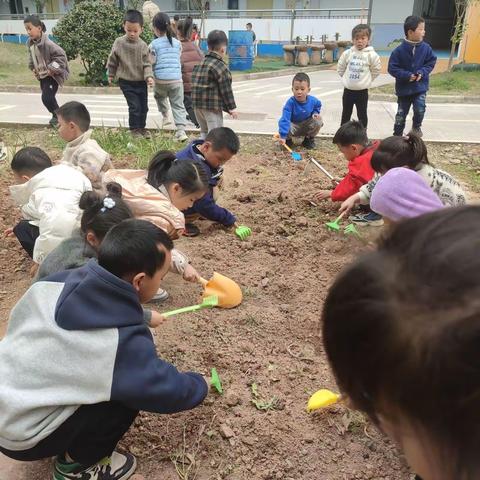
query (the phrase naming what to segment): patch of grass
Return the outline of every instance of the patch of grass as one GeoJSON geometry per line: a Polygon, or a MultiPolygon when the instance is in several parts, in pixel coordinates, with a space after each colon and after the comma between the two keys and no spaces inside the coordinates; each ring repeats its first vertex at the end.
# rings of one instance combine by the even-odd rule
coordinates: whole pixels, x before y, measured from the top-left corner
{"type": "MultiPolygon", "coordinates": [[[[284,69],[289,67],[285,63],[283,57],[256,57],[253,65],[252,69],[243,71],[233,71],[232,74],[234,76],[251,73],[265,72],[270,71],[275,71],[284,69]]],[[[228,57],[226,60],[228,64],[228,57]]]]}
{"type": "Polygon", "coordinates": [[[256,383],[252,383],[251,388],[252,398],[252,402],[255,407],[259,410],[263,411],[276,410],[278,403],[278,398],[275,396],[269,399],[263,398],[260,395],[258,391],[258,387],[256,383]]]}

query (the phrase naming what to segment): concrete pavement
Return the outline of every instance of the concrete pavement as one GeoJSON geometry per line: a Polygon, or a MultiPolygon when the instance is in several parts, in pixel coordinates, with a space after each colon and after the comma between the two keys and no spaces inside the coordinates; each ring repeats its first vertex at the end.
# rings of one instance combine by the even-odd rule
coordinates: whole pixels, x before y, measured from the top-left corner
{"type": "MultiPolygon", "coordinates": [[[[240,133],[273,134],[277,128],[277,123],[284,103],[291,94],[291,75],[280,77],[234,82],[234,89],[239,115],[239,120],[226,119],[225,124],[240,133]]],[[[429,103],[427,98],[427,111],[423,129],[425,140],[456,142],[480,142],[480,104],[429,103]]],[[[341,100],[343,89],[341,82],[335,71],[323,70],[309,74],[312,82],[312,94],[321,99],[323,105],[322,114],[325,123],[321,135],[333,135],[340,124],[342,105],[341,100]]],[[[0,92],[0,123],[39,124],[46,124],[50,116],[42,104],[39,93],[20,93],[0,92]]],[[[76,100],[85,103],[91,114],[93,125],[118,126],[128,124],[128,113],[126,103],[123,95],[91,95],[83,94],[58,94],[58,100],[60,104],[70,100],[76,100]]],[[[382,138],[392,134],[394,117],[396,112],[396,103],[389,101],[370,101],[369,106],[369,135],[373,138],[382,138]]],[[[158,112],[152,92],[150,94],[147,127],[156,128],[161,122],[161,116],[158,112]]],[[[376,80],[375,86],[393,82],[389,75],[382,75],[376,80]]]]}

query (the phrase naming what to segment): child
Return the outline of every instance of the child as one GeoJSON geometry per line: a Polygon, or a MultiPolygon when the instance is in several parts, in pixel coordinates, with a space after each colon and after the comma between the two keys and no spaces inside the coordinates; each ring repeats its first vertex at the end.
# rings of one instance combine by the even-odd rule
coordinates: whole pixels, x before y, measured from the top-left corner
{"type": "Polygon", "coordinates": [[[257,55],[257,38],[255,32],[253,31],[253,27],[252,23],[248,22],[246,25],[246,30],[252,33],[252,39],[254,51],[254,57],[258,56],[257,55]]]}
{"type": "Polygon", "coordinates": [[[304,73],[297,73],[294,77],[292,83],[292,91],[294,95],[288,100],[283,108],[282,116],[279,121],[279,127],[280,143],[288,145],[291,149],[294,146],[292,137],[304,137],[302,145],[307,149],[311,149],[315,148],[315,138],[323,124],[320,114],[322,104],[320,100],[313,96],[309,95],[310,89],[310,79],[308,75],[304,73]]]}
{"type": "Polygon", "coordinates": [[[333,142],[338,148],[348,162],[348,173],[339,183],[335,179],[336,187],[332,190],[322,190],[316,194],[317,200],[322,200],[330,198],[334,202],[344,201],[352,195],[358,192],[361,186],[369,182],[373,177],[375,173],[371,166],[371,158],[375,150],[379,144],[378,140],[370,144],[365,129],[360,122],[354,121],[349,121],[340,127],[333,138],[333,142]]]}
{"type": "MultiPolygon", "coordinates": [[[[432,166],[428,160],[426,145],[418,135],[410,133],[408,137],[391,136],[381,141],[371,160],[372,167],[377,174],[369,183],[361,187],[358,193],[348,198],[341,206],[340,211],[349,211],[357,204],[369,205],[373,190],[380,175],[393,168],[406,167],[416,171],[446,206],[457,206],[466,204],[466,195],[459,182],[447,173],[432,166]]],[[[362,225],[369,225],[368,218],[360,214],[350,218],[353,222],[362,225]]]]}
{"type": "Polygon", "coordinates": [[[64,104],[56,111],[59,125],[58,131],[60,136],[67,144],[63,152],[62,163],[75,167],[82,171],[91,182],[93,189],[98,191],[102,191],[102,181],[104,172],[112,167],[112,165],[109,154],[103,150],[95,140],[91,138],[93,132],[90,128],[90,115],[86,107],[80,102],[72,101],[64,104]]]}
{"type": "Polygon", "coordinates": [[[142,9],[143,17],[145,21],[150,27],[152,26],[152,22],[155,15],[160,12],[160,9],[156,3],[155,3],[151,0],[145,0],[143,4],[142,9]]]}
{"type": "Polygon", "coordinates": [[[198,28],[197,24],[193,24],[192,29],[191,37],[191,41],[197,46],[199,46],[200,41],[200,37],[198,28]]]}
{"type": "Polygon", "coordinates": [[[444,206],[437,195],[433,191],[418,174],[414,171],[404,167],[393,168],[380,177],[372,192],[370,204],[372,210],[381,215],[387,223],[392,224],[400,221],[404,219],[411,218],[443,208],[444,206]]]}
{"type": "Polygon", "coordinates": [[[57,118],[55,113],[58,108],[58,104],[56,100],[56,94],[59,86],[62,86],[69,75],[69,70],[68,63],[65,51],[59,46],[47,37],[45,24],[35,15],[28,15],[24,20],[25,28],[29,37],[27,44],[29,51],[29,69],[33,71],[35,77],[39,80],[42,93],[42,102],[47,109],[52,115],[49,124],[53,127],[57,126],[57,118]]]}
{"type": "Polygon", "coordinates": [[[213,129],[223,126],[223,111],[227,112],[232,118],[237,119],[236,105],[232,88],[232,77],[229,69],[224,60],[228,43],[226,33],[220,30],[214,30],[209,33],[207,38],[208,52],[202,62],[194,68],[192,75],[192,99],[196,117],[200,125],[201,139],[205,139],[208,133],[213,129]]]}
{"type": "Polygon", "coordinates": [[[411,468],[425,480],[476,479],[480,477],[478,450],[480,439],[480,404],[478,394],[480,387],[478,339],[480,335],[478,300],[480,280],[480,258],[478,254],[480,233],[480,206],[469,206],[442,210],[402,222],[381,243],[377,251],[364,255],[339,276],[328,294],[323,311],[323,339],[328,359],[340,389],[350,405],[363,412],[402,449],[411,468]]]}
{"type": "Polygon", "coordinates": [[[410,16],[405,19],[404,28],[406,39],[397,47],[393,51],[389,60],[388,71],[396,80],[395,86],[398,99],[398,107],[394,127],[394,135],[403,136],[407,117],[412,104],[414,113],[413,120],[413,131],[421,137],[423,134],[421,128],[425,112],[426,94],[429,88],[429,76],[435,66],[437,58],[429,44],[423,41],[425,34],[425,20],[417,16],[410,16]]]}
{"type": "Polygon", "coordinates": [[[119,86],[127,101],[129,112],[129,128],[134,135],[149,136],[149,132],[145,129],[148,110],[148,86],[153,86],[154,82],[148,47],[140,37],[143,31],[143,16],[138,10],[127,10],[124,16],[123,28],[126,34],[116,39],[107,62],[109,84],[111,85],[115,77],[119,77],[119,86]]]}
{"type": "Polygon", "coordinates": [[[192,17],[188,17],[184,20],[180,20],[177,26],[177,29],[182,46],[181,59],[182,76],[183,80],[184,96],[183,101],[187,114],[187,120],[191,121],[198,129],[200,126],[196,118],[192,102],[192,73],[195,66],[201,63],[203,59],[203,54],[197,45],[191,40],[192,24],[192,17]]]}
{"type": "Polygon", "coordinates": [[[188,137],[185,132],[186,124],[186,113],[183,101],[184,92],[183,88],[180,57],[182,47],[179,41],[175,38],[173,34],[169,16],[165,13],[159,13],[154,16],[153,23],[154,30],[157,37],[150,45],[150,49],[154,58],[153,65],[155,80],[155,85],[154,94],[159,110],[163,117],[164,123],[168,120],[168,100],[170,103],[176,127],[175,139],[182,142],[186,141],[188,137]]]}
{"type": "Polygon", "coordinates": [[[366,130],[368,123],[367,109],[368,103],[368,90],[377,76],[381,73],[381,61],[379,56],[374,49],[369,43],[371,36],[371,29],[368,25],[360,24],[353,28],[352,33],[352,38],[353,46],[342,54],[338,62],[337,71],[342,78],[344,87],[343,100],[343,107],[341,123],[343,125],[350,120],[354,106],[356,107],[358,119],[366,130]]]}
{"type": "Polygon", "coordinates": [[[120,453],[114,450],[141,410],[157,413],[168,414],[192,409],[201,403],[208,393],[208,385],[200,374],[191,372],[181,373],[172,365],[158,358],[153,338],[144,320],[141,304],[147,302],[158,289],[170,263],[172,242],[162,230],[149,222],[131,219],[122,222],[111,229],[103,241],[98,254],[98,264],[94,259],[78,269],[58,273],[32,285],[12,311],[7,334],[0,344],[0,374],[3,382],[0,391],[0,451],[15,460],[30,461],[56,456],[53,466],[55,480],[88,479],[120,480],[130,478],[136,467],[135,457],[129,453],[120,453]]]}
{"type": "Polygon", "coordinates": [[[184,210],[186,217],[185,235],[191,237],[199,235],[199,228],[191,222],[201,217],[221,224],[229,228],[236,224],[236,218],[230,211],[217,205],[216,200],[218,189],[221,185],[224,164],[229,160],[239,151],[240,143],[238,136],[228,127],[219,127],[210,131],[205,140],[198,140],[193,142],[186,148],[176,154],[178,162],[195,161],[199,163],[207,177],[209,186],[207,193],[189,208],[184,210]]]}
{"type": "Polygon", "coordinates": [[[60,165],[52,166],[51,160],[44,151],[36,147],[25,147],[17,152],[12,159],[11,166],[17,184],[10,187],[10,192],[15,203],[20,206],[25,220],[20,221],[16,226],[5,231],[6,236],[15,235],[24,249],[35,262],[30,273],[33,275],[48,253],[52,250],[64,239],[70,237],[80,218],[79,199],[84,192],[91,190],[91,183],[81,172],[67,165],[60,165]]]}

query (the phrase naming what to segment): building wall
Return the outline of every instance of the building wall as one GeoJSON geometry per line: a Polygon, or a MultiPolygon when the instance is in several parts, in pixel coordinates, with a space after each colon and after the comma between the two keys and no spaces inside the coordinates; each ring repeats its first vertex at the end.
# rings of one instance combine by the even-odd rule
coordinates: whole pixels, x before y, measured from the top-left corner
{"type": "Polygon", "coordinates": [[[466,63],[480,63],[480,6],[478,3],[470,7],[469,13],[467,19],[467,29],[462,44],[463,46],[461,56],[466,63]]]}

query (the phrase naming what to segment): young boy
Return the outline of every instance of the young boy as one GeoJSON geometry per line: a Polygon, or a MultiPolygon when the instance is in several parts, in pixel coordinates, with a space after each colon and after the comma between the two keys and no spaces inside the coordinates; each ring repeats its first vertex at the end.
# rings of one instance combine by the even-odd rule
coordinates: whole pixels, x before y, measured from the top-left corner
{"type": "Polygon", "coordinates": [[[149,132],[145,129],[148,109],[148,86],[152,87],[154,83],[153,75],[148,46],[140,37],[143,31],[143,16],[138,10],[127,10],[124,16],[123,26],[125,35],[116,39],[107,62],[109,85],[117,75],[119,81],[119,85],[127,101],[129,112],[129,128],[134,135],[149,136],[149,132]]]}
{"type": "Polygon", "coordinates": [[[396,80],[395,86],[398,99],[398,109],[396,114],[393,135],[402,136],[405,128],[406,120],[410,109],[413,104],[413,130],[419,137],[423,135],[421,128],[426,108],[426,94],[429,88],[429,76],[435,66],[437,58],[429,44],[423,41],[425,34],[425,20],[417,16],[408,16],[404,24],[405,39],[392,53],[389,60],[388,71],[396,80]]]}
{"type": "Polygon", "coordinates": [[[10,187],[10,193],[15,203],[20,207],[25,220],[21,220],[15,227],[8,229],[4,232],[6,236],[15,235],[26,252],[35,261],[30,274],[35,273],[39,265],[47,255],[63,240],[70,237],[72,232],[78,225],[81,214],[79,203],[80,198],[83,193],[91,190],[91,184],[87,177],[78,170],[67,165],[60,165],[52,166],[51,160],[44,151],[36,147],[27,147],[18,151],[12,159],[11,166],[17,184],[10,187]]]}
{"type": "Polygon", "coordinates": [[[176,156],[178,161],[189,160],[198,161],[206,172],[209,178],[209,190],[204,197],[194,203],[192,207],[184,212],[187,222],[185,232],[185,236],[196,236],[200,233],[198,227],[191,222],[200,217],[222,224],[227,227],[231,227],[235,225],[236,221],[236,217],[228,210],[217,205],[216,202],[217,194],[222,182],[223,169],[223,165],[229,160],[239,151],[240,145],[239,139],[235,132],[229,128],[225,127],[220,127],[212,130],[207,135],[205,140],[198,140],[193,142],[183,150],[177,153],[176,156]]]}
{"type": "Polygon", "coordinates": [[[102,191],[102,187],[103,173],[112,167],[112,165],[109,154],[103,150],[95,140],[91,138],[93,132],[90,129],[90,115],[86,107],[81,102],[71,101],[63,105],[57,110],[58,126],[58,131],[61,138],[68,143],[63,152],[62,163],[72,166],[81,170],[87,178],[91,181],[93,189],[97,191],[102,191]]]}
{"type": "Polygon", "coordinates": [[[83,267],[55,274],[33,284],[12,311],[7,335],[0,343],[0,374],[3,382],[0,391],[0,452],[16,460],[29,461],[57,456],[52,469],[55,480],[118,480],[130,478],[137,466],[133,454],[116,452],[115,447],[131,426],[140,410],[166,414],[192,409],[202,402],[208,391],[207,383],[199,373],[181,373],[172,365],[158,358],[152,336],[144,320],[141,304],[149,301],[157,290],[170,265],[172,242],[162,230],[147,221],[131,219],[122,222],[111,229],[102,242],[97,261],[92,260],[83,267]]]}
{"type": "Polygon", "coordinates": [[[366,130],[368,123],[367,109],[368,103],[368,90],[371,86],[373,81],[381,72],[381,61],[379,56],[375,51],[373,47],[369,45],[371,34],[371,29],[368,25],[360,24],[353,28],[352,33],[353,46],[344,52],[338,61],[337,72],[342,78],[344,87],[343,100],[343,107],[341,123],[342,125],[350,121],[354,105],[356,107],[358,119],[366,130]]]}
{"type": "Polygon", "coordinates": [[[200,125],[201,134],[201,138],[205,139],[208,133],[212,129],[223,126],[223,111],[225,111],[235,119],[237,119],[236,106],[232,88],[232,77],[227,65],[223,58],[226,54],[228,40],[225,32],[218,30],[213,30],[208,35],[207,41],[208,45],[208,52],[201,63],[194,68],[192,75],[192,99],[195,115],[200,125]]]}
{"type": "Polygon", "coordinates": [[[294,146],[292,137],[304,137],[302,145],[307,149],[311,149],[315,148],[315,138],[323,124],[320,114],[322,104],[320,100],[313,96],[309,95],[310,89],[310,79],[308,75],[304,73],[297,73],[294,77],[292,83],[292,91],[294,95],[287,101],[283,109],[282,116],[279,121],[279,129],[280,143],[288,145],[291,149],[294,146]]]}
{"type": "Polygon", "coordinates": [[[369,142],[366,131],[360,122],[354,121],[349,121],[340,127],[333,138],[333,142],[338,148],[348,162],[348,174],[340,181],[335,180],[336,187],[332,190],[322,190],[316,194],[317,200],[324,200],[329,198],[334,202],[344,201],[352,195],[358,192],[361,186],[369,182],[373,177],[375,173],[371,166],[371,157],[379,144],[378,140],[370,144],[369,142]]]}

